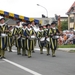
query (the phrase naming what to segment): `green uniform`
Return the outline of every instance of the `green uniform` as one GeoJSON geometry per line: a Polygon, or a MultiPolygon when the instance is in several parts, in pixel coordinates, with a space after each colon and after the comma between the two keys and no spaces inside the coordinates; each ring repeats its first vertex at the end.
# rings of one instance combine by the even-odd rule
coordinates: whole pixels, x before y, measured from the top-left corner
{"type": "Polygon", "coordinates": [[[18,28],[14,27],[13,32],[13,36],[14,40],[13,41],[13,45],[17,46],[16,45],[16,36],[14,35],[17,35],[17,29],[18,28]]]}
{"type": "Polygon", "coordinates": [[[48,33],[50,37],[51,47],[52,53],[52,57],[55,57],[55,52],[57,48],[57,40],[58,39],[52,38],[58,34],[55,33],[59,33],[58,29],[56,29],[50,28],[49,33],[48,33]]]}
{"type": "Polygon", "coordinates": [[[27,48],[28,52],[28,56],[30,59],[31,55],[31,52],[34,46],[33,41],[33,40],[35,40],[30,37],[35,34],[32,28],[29,29],[28,27],[25,32],[26,40],[27,48]]]}
{"type": "MultiPolygon", "coordinates": [[[[51,40],[52,40],[52,37],[53,31],[51,27],[49,30],[48,28],[48,33],[47,33],[50,40],[50,45],[51,51],[52,49],[52,44],[53,44],[51,40]]],[[[52,50],[52,55],[53,55],[53,51],[52,50]]]]}
{"type": "Polygon", "coordinates": [[[50,55],[50,38],[48,36],[48,29],[46,29],[48,28],[44,29],[45,41],[45,46],[47,50],[47,55],[50,55]]]}
{"type": "Polygon", "coordinates": [[[25,56],[23,55],[27,56],[26,51],[27,50],[26,47],[27,43],[26,45],[26,36],[24,35],[26,28],[22,28],[23,32],[22,30],[22,39],[21,37],[22,43],[22,55],[25,56]]]}
{"type": "Polygon", "coordinates": [[[45,39],[44,30],[40,30],[37,32],[38,42],[40,49],[40,54],[43,54],[43,48],[45,45],[45,39]]]}
{"type": "MultiPolygon", "coordinates": [[[[32,47],[32,51],[34,54],[35,50],[34,52],[34,46],[36,46],[36,39],[32,40],[32,45],[33,43],[32,47]]],[[[35,31],[36,26],[34,25],[35,26],[31,26],[31,27],[33,30],[36,36],[36,29],[35,31]]]]}
{"type": "Polygon", "coordinates": [[[4,31],[8,29],[6,24],[4,23],[5,24],[0,24],[0,48],[0,52],[1,58],[4,58],[5,54],[5,51],[7,47],[7,36],[5,36],[1,35],[2,34],[6,35],[6,31],[4,31]]]}
{"type": "Polygon", "coordinates": [[[9,29],[8,38],[8,42],[9,52],[12,52],[13,40],[13,29],[11,29],[10,31],[9,29]]]}
{"type": "Polygon", "coordinates": [[[16,26],[14,29],[14,32],[13,32],[15,36],[15,44],[17,48],[17,54],[20,55],[21,55],[21,50],[22,46],[21,45],[21,41],[22,29],[20,26],[16,26]]]}

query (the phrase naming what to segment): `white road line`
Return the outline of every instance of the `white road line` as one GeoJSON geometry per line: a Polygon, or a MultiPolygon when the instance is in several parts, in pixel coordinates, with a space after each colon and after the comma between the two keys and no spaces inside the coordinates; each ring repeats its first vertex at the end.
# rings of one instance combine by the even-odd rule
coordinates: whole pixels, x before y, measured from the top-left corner
{"type": "Polygon", "coordinates": [[[25,67],[16,63],[6,59],[2,59],[5,61],[9,63],[22,69],[34,75],[43,75],[41,74],[36,72],[25,67]]]}

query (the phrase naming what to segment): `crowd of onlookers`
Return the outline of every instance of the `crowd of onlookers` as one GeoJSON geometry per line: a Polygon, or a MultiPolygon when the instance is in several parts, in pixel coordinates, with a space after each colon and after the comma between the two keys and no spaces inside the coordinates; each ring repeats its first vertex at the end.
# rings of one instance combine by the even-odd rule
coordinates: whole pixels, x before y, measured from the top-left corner
{"type": "Polygon", "coordinates": [[[67,44],[75,44],[75,32],[70,30],[66,30],[62,32],[61,35],[58,40],[58,44],[62,45],[62,44],[66,45],[67,44]]]}

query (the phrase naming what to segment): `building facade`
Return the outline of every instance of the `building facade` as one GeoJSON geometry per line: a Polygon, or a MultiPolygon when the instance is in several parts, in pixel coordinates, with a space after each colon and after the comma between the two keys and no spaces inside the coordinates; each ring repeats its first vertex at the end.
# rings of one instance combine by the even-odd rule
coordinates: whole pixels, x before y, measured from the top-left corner
{"type": "Polygon", "coordinates": [[[70,8],[67,13],[68,17],[68,29],[75,29],[75,1],[70,8]]]}

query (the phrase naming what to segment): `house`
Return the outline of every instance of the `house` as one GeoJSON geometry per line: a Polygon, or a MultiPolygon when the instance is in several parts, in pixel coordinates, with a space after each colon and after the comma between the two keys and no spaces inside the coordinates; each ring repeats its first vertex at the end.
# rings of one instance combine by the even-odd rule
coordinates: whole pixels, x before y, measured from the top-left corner
{"type": "Polygon", "coordinates": [[[74,2],[67,12],[66,14],[68,15],[68,29],[75,29],[75,2],[74,2]]]}

